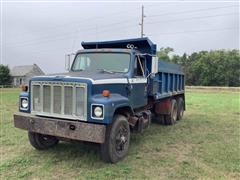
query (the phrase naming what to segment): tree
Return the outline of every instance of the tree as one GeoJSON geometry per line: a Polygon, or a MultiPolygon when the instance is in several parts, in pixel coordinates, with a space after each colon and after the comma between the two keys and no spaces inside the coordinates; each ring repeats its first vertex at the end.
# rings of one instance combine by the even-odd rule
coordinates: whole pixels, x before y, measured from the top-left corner
{"type": "Polygon", "coordinates": [[[161,59],[181,65],[185,73],[185,79],[187,85],[192,85],[215,86],[240,86],[240,55],[239,50],[221,50],[205,51],[195,52],[189,55],[188,56],[185,52],[182,56],[176,55],[171,56],[168,54],[173,52],[172,48],[166,47],[168,48],[162,48],[157,53],[159,58],[161,59]]]}
{"type": "Polygon", "coordinates": [[[0,64],[0,85],[7,85],[11,84],[11,80],[10,71],[8,66],[3,66],[5,65],[0,64]]]}
{"type": "Polygon", "coordinates": [[[163,48],[164,47],[160,48],[160,49],[157,53],[157,57],[158,55],[159,59],[162,59],[166,61],[170,61],[170,55],[169,54],[174,51],[174,49],[169,47],[163,48]]]}

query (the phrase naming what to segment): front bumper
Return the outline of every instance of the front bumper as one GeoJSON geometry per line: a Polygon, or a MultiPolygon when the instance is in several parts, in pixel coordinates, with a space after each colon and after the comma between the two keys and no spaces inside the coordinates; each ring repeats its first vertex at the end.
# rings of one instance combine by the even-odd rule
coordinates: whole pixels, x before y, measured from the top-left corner
{"type": "Polygon", "coordinates": [[[106,126],[104,125],[95,124],[83,122],[79,122],[52,118],[35,116],[29,114],[21,113],[17,113],[19,114],[14,114],[14,125],[17,129],[18,128],[33,132],[60,137],[76,140],[86,141],[90,142],[99,143],[104,143],[105,139],[106,126]]]}

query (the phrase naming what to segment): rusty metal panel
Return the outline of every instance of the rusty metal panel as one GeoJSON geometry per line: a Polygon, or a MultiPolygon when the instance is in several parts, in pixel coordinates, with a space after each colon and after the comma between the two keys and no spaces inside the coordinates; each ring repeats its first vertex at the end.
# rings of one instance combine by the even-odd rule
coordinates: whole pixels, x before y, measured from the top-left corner
{"type": "Polygon", "coordinates": [[[31,115],[21,114],[14,114],[14,123],[15,127],[33,132],[44,134],[61,137],[77,140],[93,142],[98,143],[104,143],[105,139],[106,126],[105,125],[93,124],[82,122],[70,121],[51,118],[41,117],[31,115]]]}
{"type": "Polygon", "coordinates": [[[167,100],[163,100],[161,101],[156,103],[154,108],[155,112],[155,113],[160,114],[170,114],[171,108],[171,99],[165,99],[167,100]]]}

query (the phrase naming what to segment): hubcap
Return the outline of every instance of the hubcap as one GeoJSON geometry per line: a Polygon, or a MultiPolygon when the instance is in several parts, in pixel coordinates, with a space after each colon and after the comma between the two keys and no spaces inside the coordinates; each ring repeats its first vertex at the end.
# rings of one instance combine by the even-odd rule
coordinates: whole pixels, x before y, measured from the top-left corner
{"type": "Polygon", "coordinates": [[[184,112],[182,107],[181,109],[180,114],[181,118],[183,116],[183,112],[184,112]]]}
{"type": "Polygon", "coordinates": [[[173,120],[176,121],[177,117],[177,108],[174,108],[173,111],[173,120]]]}
{"type": "Polygon", "coordinates": [[[39,139],[42,144],[47,145],[51,145],[55,143],[56,141],[56,139],[54,137],[46,135],[40,135],[40,139],[39,139]]]}
{"type": "Polygon", "coordinates": [[[127,142],[128,132],[126,128],[126,127],[121,126],[116,136],[116,142],[115,140],[116,147],[115,147],[117,152],[121,153],[121,152],[125,150],[127,142]]]}

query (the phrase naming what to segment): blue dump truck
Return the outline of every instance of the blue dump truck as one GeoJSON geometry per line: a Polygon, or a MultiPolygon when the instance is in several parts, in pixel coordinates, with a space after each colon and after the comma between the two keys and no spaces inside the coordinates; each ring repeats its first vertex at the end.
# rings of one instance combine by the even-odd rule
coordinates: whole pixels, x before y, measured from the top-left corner
{"type": "Polygon", "coordinates": [[[22,86],[22,91],[19,97],[19,112],[14,115],[14,126],[21,129],[27,130],[30,143],[33,147],[39,150],[43,150],[54,146],[61,140],[69,140],[86,141],[100,144],[101,148],[101,158],[107,162],[115,163],[124,158],[127,154],[129,148],[130,138],[130,134],[136,132],[142,132],[147,129],[153,120],[165,125],[172,125],[182,118],[185,109],[184,78],[184,74],[180,67],[174,64],[167,63],[157,58],[156,53],[157,46],[147,38],[136,38],[123,40],[96,42],[82,42],[83,50],[79,50],[75,55],[73,61],[69,67],[69,72],[55,75],[33,77],[30,81],[28,85],[22,86]]]}

